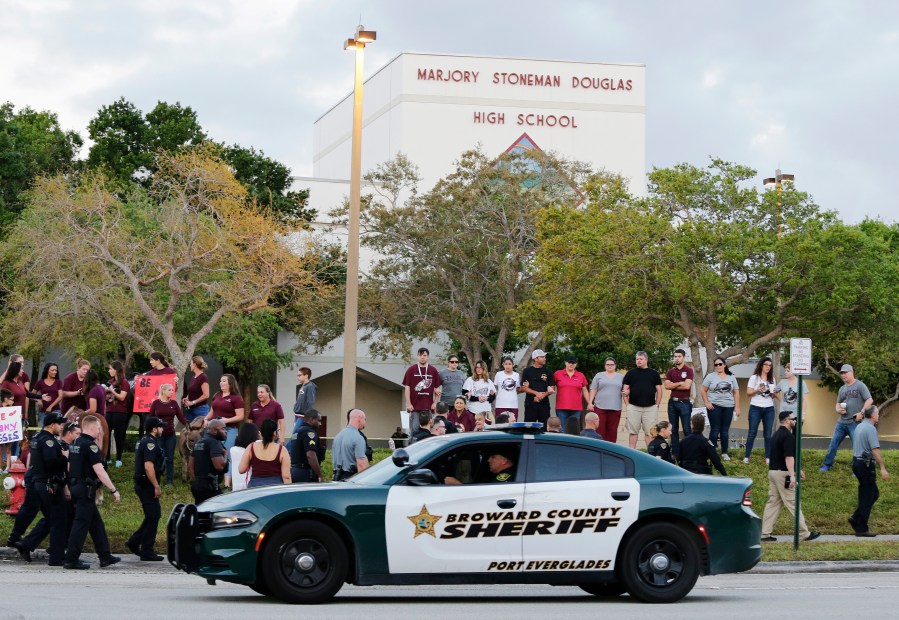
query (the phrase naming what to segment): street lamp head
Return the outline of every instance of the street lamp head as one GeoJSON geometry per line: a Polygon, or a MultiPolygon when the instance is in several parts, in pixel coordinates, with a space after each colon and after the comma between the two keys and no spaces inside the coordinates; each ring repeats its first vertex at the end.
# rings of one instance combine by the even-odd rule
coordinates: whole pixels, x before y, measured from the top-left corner
{"type": "Polygon", "coordinates": [[[785,182],[790,183],[794,182],[795,176],[791,174],[780,174],[778,177],[778,181],[782,182],[781,183],[785,182]]]}
{"type": "Polygon", "coordinates": [[[344,50],[351,49],[355,50],[356,48],[356,40],[352,38],[350,38],[345,41],[344,46],[344,50]]]}
{"type": "Polygon", "coordinates": [[[376,31],[370,30],[364,30],[361,24],[357,29],[355,38],[357,42],[366,43],[370,43],[376,41],[376,31]]]}
{"type": "Polygon", "coordinates": [[[766,188],[770,188],[775,186],[777,182],[775,178],[766,178],[763,180],[763,184],[766,188]]]}

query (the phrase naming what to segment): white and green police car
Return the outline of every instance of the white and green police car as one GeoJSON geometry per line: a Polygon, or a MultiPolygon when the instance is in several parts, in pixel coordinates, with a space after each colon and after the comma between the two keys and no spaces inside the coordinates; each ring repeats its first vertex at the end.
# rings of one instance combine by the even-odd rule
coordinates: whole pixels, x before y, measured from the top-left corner
{"type": "Polygon", "coordinates": [[[676,602],[689,593],[700,575],[746,571],[761,559],[760,520],[751,507],[751,480],[696,475],[630,448],[583,437],[543,432],[539,424],[517,423],[489,432],[457,434],[423,440],[341,483],[282,485],[220,495],[197,506],[180,504],[173,509],[167,528],[169,561],[179,569],[208,579],[243,584],[262,594],[293,603],[319,603],[331,599],[344,584],[548,584],[577,586],[601,598],[626,593],[638,600],[655,603],[676,602]]]}

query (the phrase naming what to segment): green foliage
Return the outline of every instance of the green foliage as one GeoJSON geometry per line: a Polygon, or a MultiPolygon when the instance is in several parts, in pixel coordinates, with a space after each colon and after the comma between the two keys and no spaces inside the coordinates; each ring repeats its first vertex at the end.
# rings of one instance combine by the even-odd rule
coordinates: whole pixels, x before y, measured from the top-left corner
{"type": "Polygon", "coordinates": [[[21,195],[38,175],[70,170],[73,166],[75,158],[84,141],[75,131],[65,131],[60,127],[56,114],[48,111],[36,111],[27,106],[16,112],[12,103],[0,104],[0,239],[19,214],[23,206],[21,195]]]}
{"type": "MultiPolygon", "coordinates": [[[[469,361],[486,356],[495,372],[504,353],[519,348],[513,332],[513,309],[532,292],[531,264],[536,251],[535,218],[540,209],[552,205],[570,209],[579,198],[568,182],[582,183],[585,176],[584,167],[547,156],[536,165],[533,159],[510,154],[498,162],[477,149],[463,154],[454,171],[423,196],[417,193],[417,171],[402,155],[365,176],[374,186],[375,195],[362,212],[363,243],[379,255],[360,291],[361,325],[374,330],[373,352],[407,355],[412,337],[433,337],[443,333],[456,343],[469,361]]],[[[541,323],[532,324],[527,339],[533,347],[541,342],[541,323]]]]}
{"type": "Polygon", "coordinates": [[[259,206],[267,209],[283,220],[299,224],[303,224],[313,221],[316,216],[316,211],[307,207],[309,194],[308,190],[290,191],[292,182],[290,169],[283,164],[265,156],[263,152],[238,145],[223,146],[223,157],[232,167],[236,178],[248,188],[249,198],[259,206]]]}

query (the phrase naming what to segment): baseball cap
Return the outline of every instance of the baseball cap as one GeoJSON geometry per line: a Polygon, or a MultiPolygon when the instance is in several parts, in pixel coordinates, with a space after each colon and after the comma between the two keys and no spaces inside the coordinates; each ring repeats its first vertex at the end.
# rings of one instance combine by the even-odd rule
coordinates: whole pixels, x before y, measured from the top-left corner
{"type": "Polygon", "coordinates": [[[852,365],[847,364],[843,364],[841,368],[840,369],[840,373],[850,372],[854,371],[854,369],[852,365]]]}
{"type": "Polygon", "coordinates": [[[571,355],[566,358],[566,362],[571,363],[577,363],[577,359],[576,356],[572,355],[571,355]]]}
{"type": "Polygon", "coordinates": [[[789,418],[795,418],[797,414],[793,411],[786,410],[788,411],[781,411],[779,414],[779,421],[783,421],[789,418]]]}
{"type": "Polygon", "coordinates": [[[546,352],[541,349],[537,349],[532,352],[532,359],[535,359],[539,357],[544,357],[546,356],[546,352]]]}
{"type": "Polygon", "coordinates": [[[45,427],[51,424],[59,423],[60,424],[64,424],[69,421],[66,417],[58,413],[49,413],[45,415],[43,424],[45,427]]]}
{"type": "Polygon", "coordinates": [[[145,423],[145,430],[148,432],[157,427],[161,428],[165,428],[165,424],[162,420],[157,417],[148,417],[145,423]]]}

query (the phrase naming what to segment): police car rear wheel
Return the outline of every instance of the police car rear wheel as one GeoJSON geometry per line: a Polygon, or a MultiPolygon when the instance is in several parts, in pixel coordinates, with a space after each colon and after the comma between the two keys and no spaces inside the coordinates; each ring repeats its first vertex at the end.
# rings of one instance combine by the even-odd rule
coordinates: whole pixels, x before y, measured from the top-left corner
{"type": "Polygon", "coordinates": [[[669,603],[678,601],[690,592],[698,579],[700,568],[700,555],[696,543],[683,528],[670,524],[657,523],[643,526],[628,542],[623,554],[620,568],[620,576],[629,594],[638,600],[649,603],[669,603]]]}
{"type": "Polygon", "coordinates": [[[592,595],[599,597],[616,597],[621,595],[627,591],[625,587],[622,583],[615,581],[611,582],[582,584],[578,585],[582,590],[592,595]]]}
{"type": "Polygon", "coordinates": [[[287,525],[276,532],[266,546],[261,563],[263,570],[262,582],[267,584],[273,594],[284,601],[292,603],[315,604],[331,599],[343,585],[347,572],[348,561],[346,548],[339,536],[327,525],[311,521],[302,521],[287,525]]]}

